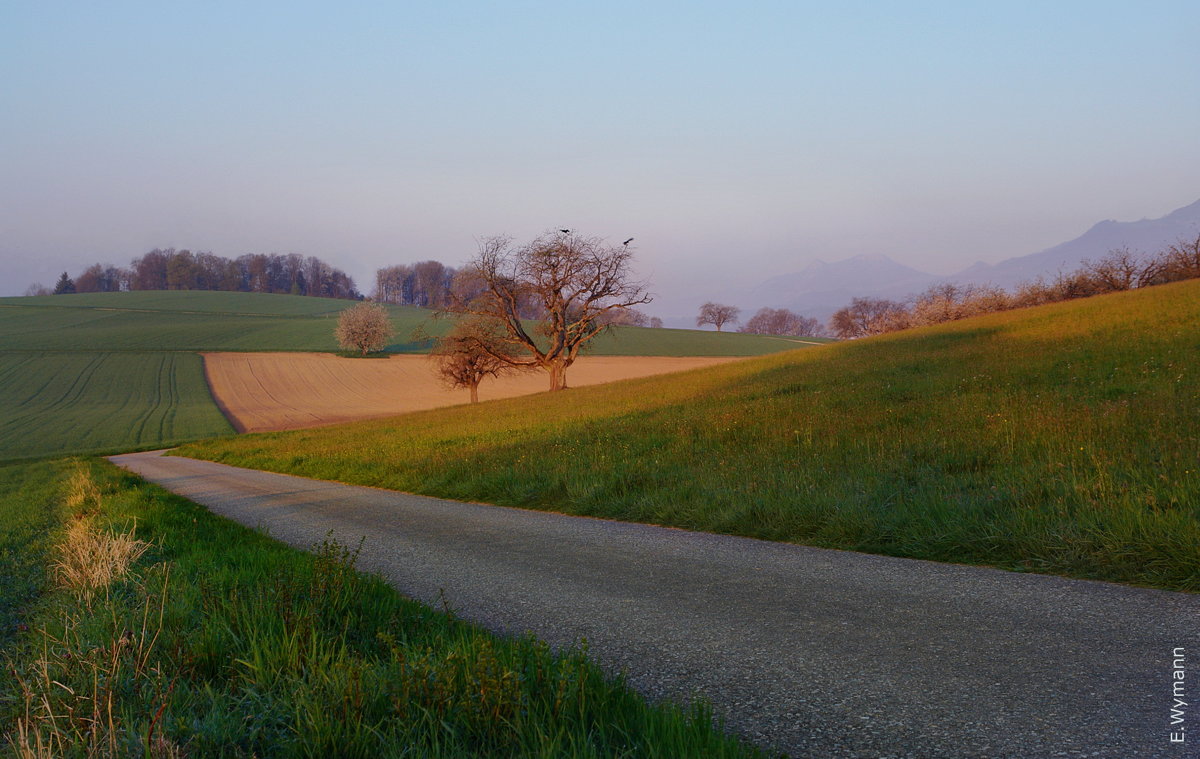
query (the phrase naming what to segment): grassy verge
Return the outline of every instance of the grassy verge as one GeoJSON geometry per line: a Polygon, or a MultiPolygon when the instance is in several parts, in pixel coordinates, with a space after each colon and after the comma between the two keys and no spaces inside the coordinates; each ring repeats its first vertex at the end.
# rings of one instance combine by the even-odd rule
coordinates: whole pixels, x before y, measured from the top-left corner
{"type": "Polygon", "coordinates": [[[35,598],[46,582],[46,568],[53,530],[63,521],[67,510],[61,503],[59,482],[65,469],[63,462],[39,462],[34,464],[0,466],[0,552],[0,636],[0,649],[9,644],[16,636],[26,612],[26,608],[35,598]]]}
{"type": "Polygon", "coordinates": [[[66,494],[60,483],[70,467],[58,461],[0,469],[0,514],[44,535],[57,523],[58,547],[5,537],[0,549],[18,560],[22,581],[3,586],[6,615],[29,629],[1,639],[6,671],[0,679],[0,723],[9,753],[17,756],[474,757],[603,757],[754,756],[758,753],[719,734],[703,707],[649,706],[618,681],[607,680],[580,651],[554,653],[535,640],[502,640],[445,614],[400,597],[380,580],[354,572],[354,551],[326,542],[312,555],[291,550],[101,462],[85,462],[66,494]],[[57,564],[53,588],[42,566],[52,557],[57,564]]]}
{"type": "Polygon", "coordinates": [[[190,444],[181,453],[239,465],[428,494],[918,558],[990,565],[1186,590],[1200,590],[1200,292],[1200,282],[1185,283],[994,315],[867,340],[815,348],[683,374],[414,414],[390,420],[190,444]]]}

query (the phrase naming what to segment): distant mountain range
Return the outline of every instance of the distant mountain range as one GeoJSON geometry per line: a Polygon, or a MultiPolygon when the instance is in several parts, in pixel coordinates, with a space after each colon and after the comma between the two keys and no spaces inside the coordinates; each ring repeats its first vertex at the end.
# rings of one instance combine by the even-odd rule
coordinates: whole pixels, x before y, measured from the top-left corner
{"type": "Polygon", "coordinates": [[[1074,270],[1086,259],[1097,259],[1113,249],[1124,247],[1145,252],[1156,252],[1167,245],[1200,234],[1200,200],[1160,218],[1130,222],[1102,221],[1077,238],[1042,251],[989,264],[980,262],[948,277],[926,273],[901,264],[881,254],[865,254],[832,263],[818,261],[798,272],[772,277],[751,290],[740,303],[753,305],[742,310],[745,316],[764,306],[789,308],[804,315],[824,319],[856,297],[900,299],[920,292],[936,283],[989,284],[1009,288],[1041,276],[1049,278],[1059,273],[1074,270]]]}

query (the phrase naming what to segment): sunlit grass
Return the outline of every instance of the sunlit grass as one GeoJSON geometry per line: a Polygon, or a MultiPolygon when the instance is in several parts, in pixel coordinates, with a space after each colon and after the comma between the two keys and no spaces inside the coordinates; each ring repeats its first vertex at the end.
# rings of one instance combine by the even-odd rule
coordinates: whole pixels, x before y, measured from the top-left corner
{"type": "Polygon", "coordinates": [[[391,420],[191,444],[181,453],[241,465],[441,496],[670,525],[831,547],[1195,590],[1200,584],[1200,282],[1184,283],[993,315],[860,341],[815,348],[678,375],[413,414],[391,420]]]}

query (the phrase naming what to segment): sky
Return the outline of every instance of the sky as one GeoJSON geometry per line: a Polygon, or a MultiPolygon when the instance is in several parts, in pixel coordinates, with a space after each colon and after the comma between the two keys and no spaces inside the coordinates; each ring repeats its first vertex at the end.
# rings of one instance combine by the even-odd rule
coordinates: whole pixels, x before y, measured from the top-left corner
{"type": "Polygon", "coordinates": [[[154,3],[0,2],[0,295],[14,295],[97,261],[122,265],[155,246],[208,250],[231,258],[249,252],[302,252],[343,268],[367,291],[378,267],[433,258],[457,266],[470,259],[480,238],[504,233],[522,240],[561,226],[619,241],[634,236],[639,270],[659,298],[645,310],[660,316],[694,313],[698,303],[810,264],[873,252],[935,274],[1031,253],[1075,237],[1099,220],[1158,217],[1200,198],[1200,2],[807,3],[625,2],[154,3]]]}

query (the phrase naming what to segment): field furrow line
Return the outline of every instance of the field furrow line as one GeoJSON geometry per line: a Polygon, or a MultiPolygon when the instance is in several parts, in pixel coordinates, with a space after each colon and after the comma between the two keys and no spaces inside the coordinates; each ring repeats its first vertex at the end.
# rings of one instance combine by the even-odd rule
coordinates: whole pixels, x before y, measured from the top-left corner
{"type": "Polygon", "coordinates": [[[167,440],[174,427],[174,420],[179,404],[179,397],[177,383],[177,364],[175,356],[164,357],[164,364],[168,365],[165,390],[165,404],[161,411],[158,434],[158,440],[167,440]]]}
{"type": "Polygon", "coordinates": [[[169,360],[165,354],[159,354],[159,359],[155,367],[155,380],[153,384],[154,392],[153,401],[147,410],[145,426],[139,436],[139,442],[147,429],[154,430],[156,435],[155,439],[161,440],[161,434],[164,399],[164,389],[167,378],[168,369],[167,364],[169,360]]]}

